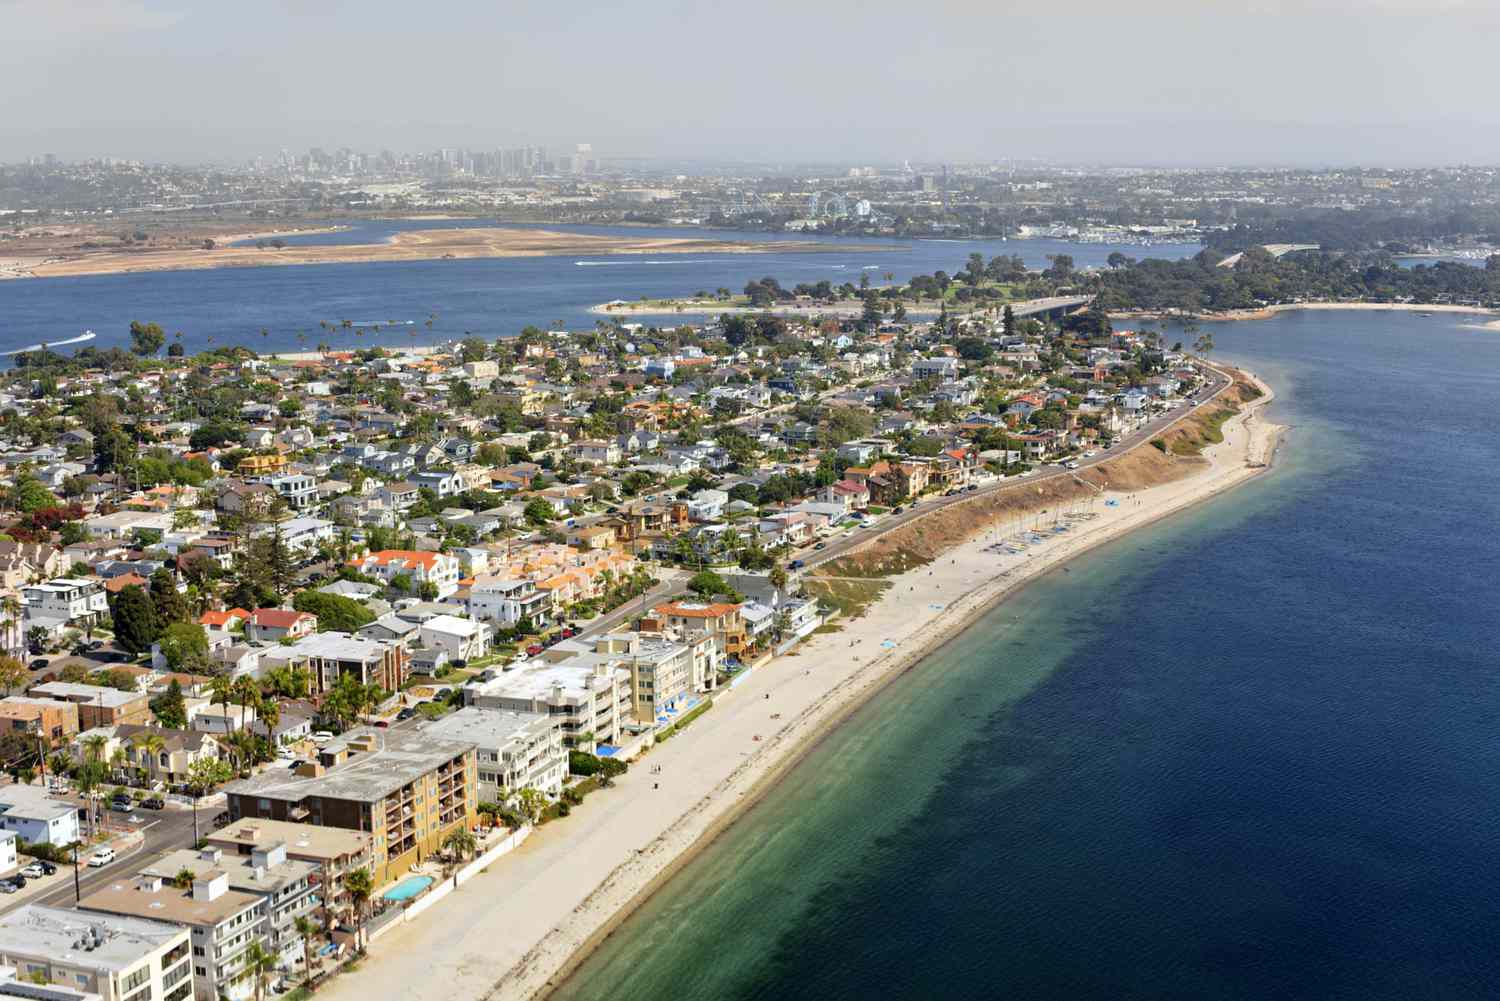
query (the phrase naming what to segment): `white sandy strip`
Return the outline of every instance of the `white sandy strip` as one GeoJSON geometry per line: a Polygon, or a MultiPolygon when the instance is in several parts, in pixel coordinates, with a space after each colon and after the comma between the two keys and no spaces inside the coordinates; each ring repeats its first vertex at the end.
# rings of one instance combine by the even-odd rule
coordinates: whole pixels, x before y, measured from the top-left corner
{"type": "Polygon", "coordinates": [[[679,736],[654,750],[611,790],[596,792],[568,818],[541,828],[525,845],[464,886],[424,917],[383,936],[357,971],[338,977],[318,992],[327,1001],[517,1001],[543,995],[572,961],[650,893],[654,885],[763,791],[804,749],[887,682],[1028,579],[1086,550],[1243,482],[1261,471],[1246,464],[1267,461],[1280,429],[1253,416],[1268,395],[1224,425],[1225,441],[1211,450],[1202,473],[1123,498],[1118,507],[1094,506],[1098,516],[1018,557],[997,555],[988,535],[957,547],[940,560],[894,579],[893,588],[861,618],[845,624],[841,631],[813,636],[795,656],[782,657],[754,672],[679,736]]]}

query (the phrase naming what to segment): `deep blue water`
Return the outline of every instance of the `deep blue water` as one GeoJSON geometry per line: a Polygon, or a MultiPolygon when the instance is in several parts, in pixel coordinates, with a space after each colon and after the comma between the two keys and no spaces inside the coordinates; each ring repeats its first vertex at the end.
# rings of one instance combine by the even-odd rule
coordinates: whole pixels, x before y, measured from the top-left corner
{"type": "Polygon", "coordinates": [[[1500,997],[1500,646],[1500,454],[1491,419],[1500,403],[1500,336],[1444,319],[1380,313],[1307,313],[1214,328],[1220,351],[1271,378],[1281,393],[1272,416],[1295,426],[1275,472],[1235,492],[1105,548],[1038,582],[872,701],[622,928],[559,994],[570,1001],[697,997],[721,999],[1065,999],[1069,1001],[1474,999],[1500,997]]]}
{"type": "MultiPolygon", "coordinates": [[[[807,237],[688,229],[548,227],[582,232],[715,238],[783,244],[789,249],[766,253],[517,258],[251,268],[0,281],[0,354],[95,331],[95,347],[127,345],[129,321],[158,322],[169,334],[181,331],[189,352],[239,342],[261,351],[312,349],[320,340],[340,347],[426,343],[473,334],[489,339],[515,334],[528,323],[542,326],[560,321],[574,329],[589,329],[598,318],[587,309],[606,300],[679,295],[722,286],[739,291],[749,279],[771,275],[788,285],[804,281],[857,282],[866,270],[877,285],[888,272],[903,281],[915,274],[960,270],[970,253],[1022,255],[1030,266],[1045,266],[1049,254],[1067,253],[1079,267],[1103,263],[1112,251],[1174,259],[1197,252],[1197,245],[1167,245],[1146,249],[1042,240],[910,241],[864,240],[841,242],[892,245],[890,252],[812,253],[794,248],[806,242],[839,243],[807,237]],[[402,326],[366,330],[364,336],[321,330],[319,321],[339,322],[398,321],[402,326]]],[[[474,221],[361,222],[343,233],[287,237],[289,243],[371,243],[406,229],[476,225],[474,221]]]]}

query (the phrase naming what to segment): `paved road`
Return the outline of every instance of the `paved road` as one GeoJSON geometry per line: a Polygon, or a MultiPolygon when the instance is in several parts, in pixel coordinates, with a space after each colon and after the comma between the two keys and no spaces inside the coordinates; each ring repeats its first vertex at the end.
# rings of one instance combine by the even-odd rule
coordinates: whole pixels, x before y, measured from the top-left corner
{"type": "Polygon", "coordinates": [[[971,492],[925,500],[898,515],[887,515],[876,526],[851,532],[837,541],[827,543],[823,550],[805,549],[792,558],[804,561],[806,571],[840,557],[880,536],[930,512],[977,496],[1074,475],[1092,466],[1109,461],[1145,444],[1151,439],[1214,401],[1232,382],[1220,370],[1209,368],[1211,383],[1192,398],[1197,401],[1189,410],[1177,410],[1161,416],[1121,440],[1120,444],[1108,450],[1101,450],[1092,458],[1078,458],[1079,469],[1071,470],[1058,466],[1042,467],[1042,471],[1020,479],[1009,477],[971,492]]]}
{"type": "MultiPolygon", "coordinates": [[[[169,809],[158,812],[139,810],[134,814],[143,823],[129,826],[140,829],[144,835],[143,842],[137,847],[121,854],[114,863],[98,869],[92,869],[83,864],[92,850],[80,850],[79,887],[84,897],[108,882],[134,873],[139,862],[171,850],[191,846],[193,842],[193,811],[186,809],[169,809]]],[[[0,897],[0,911],[9,911],[28,903],[42,903],[57,906],[71,906],[75,900],[75,887],[71,865],[59,865],[57,874],[44,878],[40,891],[32,892],[35,880],[19,894],[0,897]]],[[[220,805],[199,807],[200,834],[211,830],[212,818],[224,808],[220,805]]]]}

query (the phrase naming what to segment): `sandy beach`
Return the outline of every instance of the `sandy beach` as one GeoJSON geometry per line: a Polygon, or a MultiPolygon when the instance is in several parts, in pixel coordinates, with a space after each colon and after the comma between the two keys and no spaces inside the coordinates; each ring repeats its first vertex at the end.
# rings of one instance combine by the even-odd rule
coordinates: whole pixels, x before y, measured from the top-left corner
{"type": "Polygon", "coordinates": [[[1256,309],[1232,310],[1214,313],[1188,314],[1168,314],[1157,311],[1141,310],[1110,312],[1110,317],[1124,320],[1137,319],[1160,319],[1168,315],[1186,318],[1190,316],[1206,321],[1252,320],[1271,318],[1281,313],[1302,310],[1340,310],[1462,314],[1496,316],[1497,311],[1475,306],[1449,305],[1428,305],[1407,303],[1346,302],[1331,301],[1279,304],[1256,309]]]}
{"type": "MultiPolygon", "coordinates": [[[[673,314],[700,316],[732,314],[776,315],[809,317],[818,316],[858,317],[863,313],[862,301],[850,301],[819,305],[799,304],[780,304],[764,307],[717,303],[711,300],[676,300],[665,302],[618,302],[602,303],[589,308],[589,313],[613,316],[655,316],[673,314]]],[[[907,316],[937,316],[941,311],[941,304],[934,301],[906,305],[907,316]]],[[[957,308],[950,311],[955,315],[962,315],[967,311],[957,308]]]]}
{"type": "Polygon", "coordinates": [[[1282,429],[1261,419],[1259,412],[1273,397],[1267,386],[1263,395],[1223,425],[1224,441],[1207,449],[1192,474],[1136,493],[1102,493],[1091,507],[1095,517],[1077,522],[1072,531],[1016,555],[996,552],[994,530],[985,530],[932,563],[892,578],[892,587],[861,617],[842,623],[839,630],[816,634],[794,653],[755,669],[680,736],[650,751],[644,760],[660,772],[634,767],[615,788],[594,794],[566,820],[540,828],[523,847],[497,862],[426,915],[387,934],[357,971],[334,978],[318,994],[334,1001],[501,1001],[540,998],[645,898],[760,795],[813,744],[890,680],[915,667],[940,644],[1030,580],[1090,549],[1245,482],[1266,470],[1282,429]]]}
{"type": "MultiPolygon", "coordinates": [[[[195,247],[60,253],[29,268],[23,276],[40,278],[67,276],[250,267],[541,256],[576,254],[584,256],[626,254],[757,253],[785,252],[787,245],[770,242],[743,242],[683,237],[627,237],[499,227],[405,230],[380,243],[352,245],[309,245],[281,247],[227,246],[230,241],[264,238],[266,234],[217,237],[214,249],[195,247]]],[[[805,244],[796,244],[798,252],[854,252],[893,249],[885,246],[805,244]]]]}

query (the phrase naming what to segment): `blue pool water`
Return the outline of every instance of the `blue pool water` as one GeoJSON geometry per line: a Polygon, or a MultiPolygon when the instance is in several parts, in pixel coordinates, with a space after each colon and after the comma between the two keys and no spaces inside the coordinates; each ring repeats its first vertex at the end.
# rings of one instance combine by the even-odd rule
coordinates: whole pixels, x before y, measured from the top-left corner
{"type": "Polygon", "coordinates": [[[429,876],[410,876],[383,894],[384,899],[399,902],[408,900],[418,895],[425,890],[434,882],[434,878],[429,876]]]}

